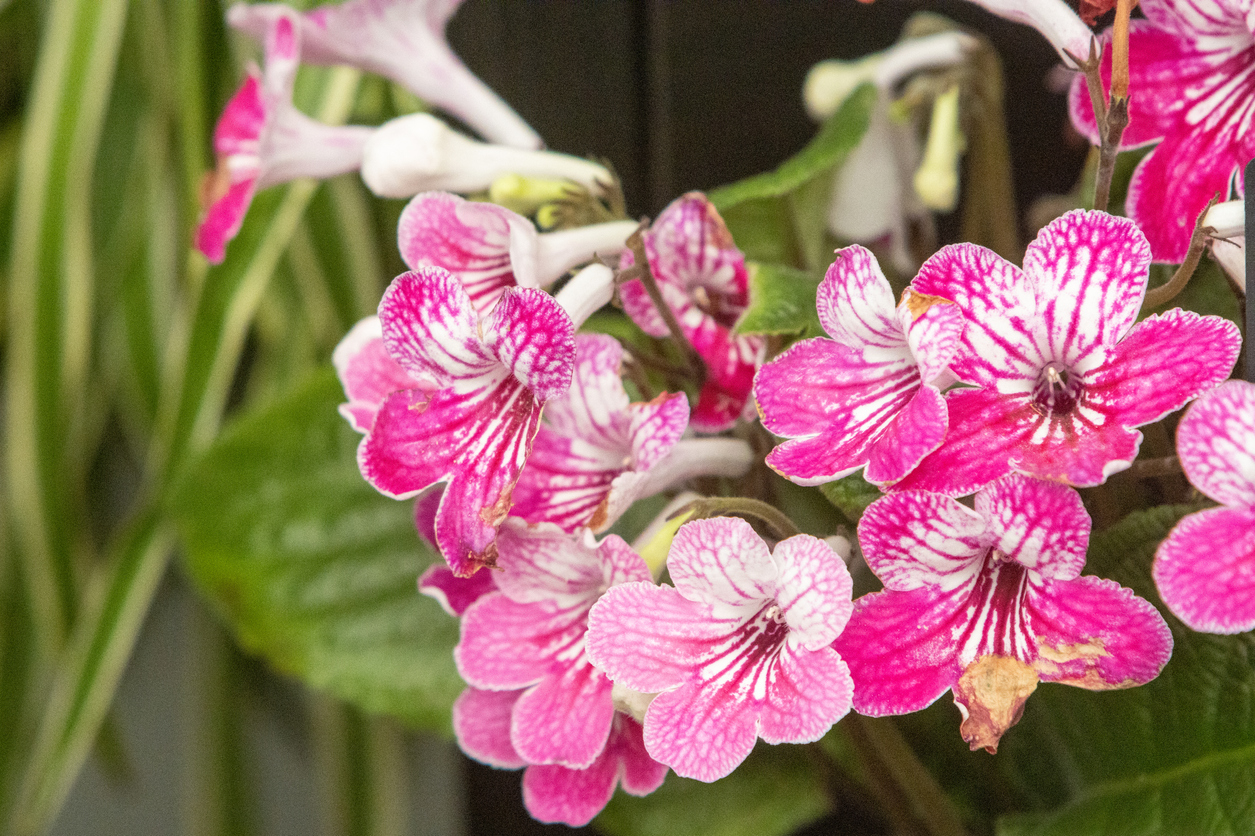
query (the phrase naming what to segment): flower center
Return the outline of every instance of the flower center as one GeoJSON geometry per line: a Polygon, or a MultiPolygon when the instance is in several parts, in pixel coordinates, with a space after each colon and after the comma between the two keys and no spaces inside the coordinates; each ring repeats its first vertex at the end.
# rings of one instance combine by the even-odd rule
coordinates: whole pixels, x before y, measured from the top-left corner
{"type": "Polygon", "coordinates": [[[1079,376],[1070,371],[1060,363],[1052,362],[1045,366],[1039,374],[1033,388],[1031,405],[1035,411],[1044,416],[1067,415],[1074,409],[1083,392],[1083,385],[1079,376]]]}

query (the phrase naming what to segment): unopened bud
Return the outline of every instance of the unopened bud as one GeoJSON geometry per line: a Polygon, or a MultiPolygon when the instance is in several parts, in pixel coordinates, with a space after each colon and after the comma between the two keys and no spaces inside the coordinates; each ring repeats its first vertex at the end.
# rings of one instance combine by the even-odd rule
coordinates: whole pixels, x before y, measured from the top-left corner
{"type": "Polygon", "coordinates": [[[934,103],[926,148],[923,160],[914,177],[914,187],[921,200],[928,208],[942,212],[952,211],[957,206],[959,185],[959,162],[967,143],[961,129],[959,108],[960,92],[958,85],[954,85],[937,97],[934,103]]]}

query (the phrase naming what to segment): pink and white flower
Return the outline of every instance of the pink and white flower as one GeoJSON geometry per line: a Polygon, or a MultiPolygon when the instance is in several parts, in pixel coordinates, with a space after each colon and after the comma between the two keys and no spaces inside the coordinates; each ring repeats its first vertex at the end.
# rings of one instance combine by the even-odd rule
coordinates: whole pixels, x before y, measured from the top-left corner
{"type": "Polygon", "coordinates": [[[586,530],[571,535],[547,523],[532,527],[515,518],[502,525],[498,540],[501,570],[496,580],[499,590],[485,595],[469,607],[463,615],[461,639],[453,654],[459,671],[468,684],[483,691],[523,691],[511,711],[510,739],[517,754],[529,764],[556,764],[579,770],[589,767],[603,751],[611,731],[615,710],[611,696],[612,682],[589,662],[584,650],[589,610],[608,588],[630,581],[648,581],[650,573],[643,560],[621,539],[611,534],[598,545],[586,530]]]}
{"type": "Polygon", "coordinates": [[[243,85],[227,104],[214,132],[214,147],[218,162],[217,170],[207,177],[202,189],[202,203],[207,207],[196,232],[196,246],[213,264],[223,260],[227,243],[238,233],[255,191],[302,177],[327,178],[359,168],[363,148],[372,131],[368,128],[355,126],[329,126],[305,116],[292,105],[293,84],[302,55],[300,35],[295,13],[281,6],[258,33],[265,43],[265,71],[251,67],[243,85]]]}
{"type": "MultiPolygon", "coordinates": [[[[665,302],[671,308],[685,336],[706,364],[708,375],[690,419],[697,432],[714,433],[729,429],[737,420],[754,418],[754,406],[750,396],[755,371],[765,357],[765,341],[759,337],[733,335],[731,330],[749,303],[749,282],[744,259],[718,212],[703,194],[694,192],[675,200],[661,214],[643,235],[647,260],[665,302]]],[[[667,337],[670,331],[639,279],[624,283],[619,290],[626,313],[649,335],[667,337]]],[[[621,267],[633,264],[632,253],[625,252],[621,267]]]]}
{"type": "Polygon", "coordinates": [[[460,280],[480,313],[489,311],[507,287],[548,287],[572,268],[600,256],[617,257],[624,248],[626,239],[638,227],[634,221],[611,222],[539,234],[531,221],[503,207],[488,203],[468,201],[454,194],[431,192],[417,195],[403,210],[398,226],[398,243],[403,260],[412,271],[428,265],[444,268],[460,280]]]}
{"type": "Polygon", "coordinates": [[[1171,655],[1172,639],[1167,624],[1151,604],[1109,580],[1082,575],[1091,524],[1076,490],[1012,473],[976,494],[974,510],[945,495],[922,492],[893,493],[869,505],[857,528],[865,560],[886,588],[855,601],[854,613],[834,647],[848,663],[855,683],[853,701],[856,711],[873,717],[922,710],[950,689],[963,716],[961,735],[973,747],[995,751],[1001,735],[1018,721],[1025,701],[1041,680],[1100,690],[1131,687],[1155,678],[1171,655]]]}
{"type": "MultiPolygon", "coordinates": [[[[1178,263],[1185,259],[1196,220],[1214,194],[1222,198],[1244,195],[1243,168],[1255,154],[1255,11],[1250,0],[1142,0],[1140,7],[1148,19],[1131,21],[1129,35],[1129,124],[1122,137],[1122,149],[1160,143],[1138,165],[1129,184],[1126,210],[1148,237],[1155,260],[1178,263]]],[[[1071,88],[1070,109],[1073,124],[1097,145],[1097,129],[1084,79],[1078,77],[1071,88]]],[[[1110,49],[1104,51],[1103,79],[1110,83],[1110,49]]],[[[1109,44],[1111,31],[1106,32],[1102,41],[1109,44]]]]}
{"type": "Polygon", "coordinates": [[[923,295],[908,288],[895,308],[891,289],[874,256],[858,244],[839,251],[817,293],[819,319],[829,336],[800,341],[758,370],[754,391],[763,425],[775,434],[789,438],[767,455],[767,464],[786,478],[807,486],[836,480],[866,466],[865,478],[876,485],[898,481],[941,444],[947,430],[947,406],[936,384],[958,349],[964,319],[958,306],[945,299],[923,295]]]}
{"type": "Polygon", "coordinates": [[[1255,629],[1255,418],[1255,384],[1233,380],[1199,398],[1182,419],[1177,430],[1177,451],[1188,479],[1195,487],[1222,505],[1185,516],[1158,547],[1152,573],[1162,598],[1172,612],[1194,630],[1228,634],[1255,629]]]}
{"type": "Polygon", "coordinates": [[[647,796],[662,785],[668,768],[654,761],[645,751],[640,723],[623,714],[616,712],[605,747],[592,764],[584,769],[574,769],[559,765],[530,765],[515,752],[510,736],[511,712],[523,691],[483,691],[468,687],[453,705],[453,726],[460,746],[467,755],[497,768],[510,769],[526,767],[522,785],[524,805],[533,818],[546,823],[562,823],[574,827],[584,826],[603,809],[619,784],[629,795],[647,796]]]}
{"type": "Polygon", "coordinates": [[[440,268],[423,268],[396,278],[385,294],[378,310],[384,345],[389,356],[414,380],[433,381],[435,388],[400,389],[386,396],[357,452],[363,476],[380,491],[395,498],[409,498],[437,483],[446,483],[434,517],[434,540],[456,575],[467,576],[496,560],[496,529],[510,509],[510,494],[537,430],[542,405],[569,387],[574,361],[574,323],[557,301],[539,289],[509,288],[492,312],[480,317],[459,281],[440,268]]]}
{"type": "MultiPolygon", "coordinates": [[[[446,26],[463,0],[350,0],[336,5],[325,5],[296,17],[306,46],[304,60],[314,64],[347,64],[382,75],[404,86],[423,100],[455,116],[492,141],[524,148],[538,148],[543,144],[539,136],[508,105],[470,71],[452,51],[445,37],[446,26]]],[[[229,9],[226,20],[234,28],[260,39],[275,17],[291,11],[277,2],[250,5],[238,4],[229,9]]]]}
{"type": "Polygon", "coordinates": [[[759,737],[770,743],[816,741],[849,710],[853,685],[845,663],[831,645],[850,615],[851,580],[843,561],[822,541],[804,534],[781,541],[772,553],[745,520],[719,518],[687,522],[676,534],[667,563],[675,587],[631,582],[609,590],[590,612],[587,655],[619,685],[642,693],[658,693],[644,714],[644,740],[647,753],[682,776],[710,782],[729,774],[745,759],[759,737]]]}
{"type": "Polygon", "coordinates": [[[613,180],[611,173],[602,165],[579,157],[545,150],[525,149],[476,141],[451,128],[435,116],[425,113],[415,113],[391,119],[374,131],[364,149],[361,170],[363,182],[380,197],[406,198],[431,190],[467,193],[487,190],[506,174],[571,182],[591,192],[598,192],[613,180]]]}
{"type": "Polygon", "coordinates": [[[530,522],[551,522],[570,532],[583,525],[601,533],[638,499],[650,496],[696,476],[742,477],[755,460],[747,443],[737,439],[680,439],[688,425],[689,405],[683,393],[663,394],[646,403],[630,403],[619,376],[623,350],[614,338],[596,333],[576,336],[576,366],[571,389],[548,404],[532,452],[516,486],[512,513],[530,522]]]}
{"type": "Polygon", "coordinates": [[[971,387],[948,390],[949,429],[944,443],[894,488],[931,490],[956,495],[970,493],[1013,470],[1082,487],[1100,484],[1112,473],[1127,468],[1136,456],[1142,435],[1133,428],[1158,420],[1227,378],[1237,357],[1241,339],[1234,323],[1177,309],[1136,322],[1147,284],[1151,248],[1132,221],[1098,212],[1073,211],[1049,224],[1028,247],[1022,271],[985,248],[970,244],[947,245],[924,264],[912,285],[915,292],[954,300],[967,321],[950,371],[971,387]]]}

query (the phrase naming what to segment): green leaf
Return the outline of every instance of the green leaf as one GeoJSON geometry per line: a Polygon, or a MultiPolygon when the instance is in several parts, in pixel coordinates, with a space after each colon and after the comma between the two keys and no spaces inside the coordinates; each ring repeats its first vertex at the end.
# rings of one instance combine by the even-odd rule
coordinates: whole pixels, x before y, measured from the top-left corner
{"type": "Polygon", "coordinates": [[[810,273],[783,265],[751,262],[747,265],[750,279],[750,305],[736,325],[736,333],[743,334],[780,335],[785,334],[816,336],[824,333],[819,321],[816,306],[816,293],[820,280],[810,273]]]}
{"type": "Polygon", "coordinates": [[[826,230],[827,207],[831,193],[832,173],[858,144],[866,131],[877,94],[873,85],[865,84],[854,91],[802,151],[787,160],[776,169],[715,190],[708,195],[723,217],[735,241],[749,259],[770,263],[794,265],[816,271],[823,270],[831,259],[832,242],[826,230]]]}
{"type": "Polygon", "coordinates": [[[612,836],[778,836],[789,833],[828,812],[830,807],[820,769],[808,750],[797,746],[770,746],[760,743],[745,762],[729,776],[710,784],[670,775],[659,791],[640,799],[618,791],[596,822],[599,828],[612,836]]]}
{"type": "Polygon", "coordinates": [[[1055,684],[1043,684],[1028,702],[1023,721],[1005,737],[998,758],[1007,757],[1025,794],[1054,809],[1004,818],[998,824],[1003,836],[1108,834],[1255,833],[1255,635],[1219,636],[1194,633],[1166,612],[1149,577],[1155,548],[1179,518],[1197,506],[1166,506],[1136,513],[1094,538],[1089,553],[1089,568],[1128,587],[1159,606],[1172,630],[1175,644],[1173,657],[1158,678],[1147,685],[1118,692],[1092,692],[1055,684]]]}
{"type": "Polygon", "coordinates": [[[875,486],[867,482],[860,471],[843,478],[820,486],[820,491],[835,507],[843,513],[851,524],[856,524],[868,506],[882,495],[881,491],[875,486]]]}
{"type": "Polygon", "coordinates": [[[184,538],[188,568],[201,589],[227,620],[243,647],[266,658],[276,668],[373,713],[387,713],[417,727],[447,729],[450,706],[462,687],[450,655],[457,638],[457,622],[415,590],[416,577],[437,558],[419,539],[414,530],[411,503],[385,499],[362,479],[354,459],[359,437],[335,411],[343,396],[333,375],[326,370],[273,405],[236,423],[193,465],[175,493],[172,509],[184,538]]]}

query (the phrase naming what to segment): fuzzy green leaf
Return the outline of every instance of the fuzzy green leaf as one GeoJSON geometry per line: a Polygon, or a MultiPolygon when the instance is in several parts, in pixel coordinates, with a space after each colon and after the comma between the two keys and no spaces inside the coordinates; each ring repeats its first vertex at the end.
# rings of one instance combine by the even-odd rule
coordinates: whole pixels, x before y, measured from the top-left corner
{"type": "Polygon", "coordinates": [[[1158,678],[1147,685],[1118,692],[1092,692],[1051,683],[1041,686],[1028,703],[1023,721],[1005,737],[998,758],[1006,757],[1025,794],[1050,810],[1004,818],[998,824],[1002,836],[1110,834],[1224,834],[1255,833],[1255,635],[1215,636],[1192,632],[1166,612],[1149,577],[1155,548],[1181,516],[1195,507],[1163,507],[1135,513],[1092,540],[1087,569],[1115,580],[1155,603],[1166,616],[1175,641],[1173,657],[1158,678]]]}
{"type": "Polygon", "coordinates": [[[750,305],[736,325],[736,332],[740,334],[820,336],[824,333],[819,322],[816,306],[816,293],[820,280],[811,273],[782,265],[751,262],[747,265],[750,279],[750,305]]]}
{"type": "Polygon", "coordinates": [[[880,497],[882,493],[877,487],[867,482],[863,477],[862,470],[843,478],[820,486],[820,491],[853,525],[860,519],[867,506],[880,497]]]}
{"type": "Polygon", "coordinates": [[[649,796],[638,798],[618,792],[596,821],[599,828],[612,836],[670,836],[675,833],[690,836],[782,836],[825,814],[829,809],[822,776],[814,759],[801,747],[789,746],[774,747],[760,744],[743,764],[729,776],[709,784],[670,774],[661,788],[649,796]]]}
{"type": "Polygon", "coordinates": [[[447,729],[451,703],[462,688],[450,654],[457,639],[457,624],[432,601],[415,592],[416,577],[438,557],[418,539],[413,527],[411,503],[385,499],[363,480],[354,461],[359,438],[335,411],[343,396],[331,372],[323,372],[275,404],[233,425],[189,470],[176,493],[172,507],[184,538],[188,566],[197,584],[227,620],[243,647],[265,657],[273,666],[369,712],[389,714],[417,727],[447,729]]]}

